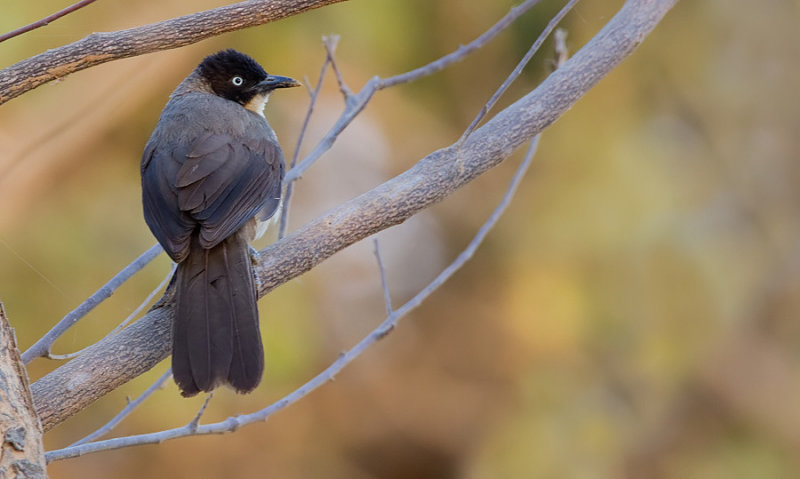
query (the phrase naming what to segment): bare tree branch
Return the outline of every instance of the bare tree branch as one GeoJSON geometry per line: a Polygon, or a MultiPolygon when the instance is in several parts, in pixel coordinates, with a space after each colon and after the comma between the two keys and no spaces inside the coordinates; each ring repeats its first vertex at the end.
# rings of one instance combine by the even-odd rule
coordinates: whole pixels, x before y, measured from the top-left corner
{"type": "Polygon", "coordinates": [[[82,0],[78,2],[44,18],[35,22],[2,35],[0,35],[0,42],[2,42],[9,39],[23,34],[33,30],[47,25],[52,22],[84,7],[92,3],[97,0],[82,0]]]}
{"type": "Polygon", "coordinates": [[[548,23],[544,30],[543,30],[512,72],[490,98],[488,102],[484,105],[476,116],[461,136],[457,143],[460,146],[479,124],[516,79],[522,74],[524,68],[539,49],[544,41],[573,7],[577,4],[578,0],[570,0],[548,23]]]}
{"type": "Polygon", "coordinates": [[[392,315],[393,309],[390,290],[389,289],[387,277],[380,250],[379,242],[377,237],[373,238],[374,248],[374,253],[379,270],[385,305],[387,315],[392,315]]]}
{"type": "Polygon", "coordinates": [[[67,447],[72,447],[77,446],[91,442],[109,433],[132,412],[154,393],[158,390],[163,388],[167,380],[173,376],[170,367],[156,381],[134,400],[129,402],[122,410],[104,425],[88,435],[67,447]]]}
{"type": "Polygon", "coordinates": [[[386,88],[413,81],[421,77],[430,75],[439,72],[451,64],[461,60],[468,54],[480,48],[486,44],[528,10],[539,2],[539,0],[528,0],[512,8],[510,12],[492,27],[474,41],[460,47],[455,51],[439,59],[424,66],[403,74],[386,79],[381,82],[381,88],[386,88]]]}
{"type": "Polygon", "coordinates": [[[89,67],[110,61],[183,46],[227,32],[259,25],[291,16],[312,9],[347,0],[250,0],[148,25],[114,32],[93,33],[74,43],[53,49],[19,62],[0,71],[0,105],[43,84],[89,67]]]}
{"type": "Polygon", "coordinates": [[[339,68],[335,58],[335,50],[338,43],[339,37],[337,34],[336,36],[327,38],[324,44],[330,63],[335,75],[340,91],[342,94],[346,104],[352,102],[354,95],[351,90],[347,85],[339,68]]]}
{"type": "MultiPolygon", "coordinates": [[[[219,423],[204,425],[199,425],[199,421],[212,395],[208,396],[200,411],[188,425],[180,428],[153,433],[110,439],[80,446],[70,446],[66,448],[46,453],[47,460],[51,461],[79,456],[89,453],[147,444],[159,443],[166,440],[189,436],[227,433],[232,432],[245,425],[264,421],[277,412],[298,401],[324,384],[334,379],[335,375],[369,348],[394,330],[399,320],[419,305],[442,285],[469,260],[502,215],[510,203],[536,152],[539,136],[532,140],[529,150],[513,177],[505,194],[496,208],[463,252],[429,284],[397,310],[392,311],[388,299],[387,304],[388,315],[384,321],[350,350],[342,353],[330,366],[299,388],[273,404],[255,413],[231,417],[219,423]]],[[[376,254],[380,267],[382,279],[385,277],[376,242],[376,254]]]]}
{"type": "MultiPolygon", "coordinates": [[[[301,128],[292,158],[288,165],[290,170],[296,165],[303,142],[322,86],[324,78],[328,68],[332,61],[332,57],[339,39],[338,35],[323,37],[323,42],[326,48],[326,57],[320,70],[320,73],[314,90],[310,90],[310,86],[307,80],[305,83],[309,89],[310,95],[309,106],[301,128]]],[[[278,239],[282,239],[287,231],[289,218],[289,208],[293,192],[293,182],[289,182],[286,187],[282,202],[278,235],[278,239]]]]}
{"type": "MultiPolygon", "coordinates": [[[[538,87],[499,113],[470,135],[460,149],[444,148],[425,157],[409,170],[366,193],[337,207],[260,252],[256,273],[260,281],[259,298],[281,284],[304,273],[340,250],[381,230],[400,223],[419,211],[443,199],[481,174],[500,163],[522,144],[538,134],[555,121],[583,95],[635,49],[678,0],[629,0],[596,36],[538,87]]],[[[172,312],[171,298],[167,297],[144,317],[114,337],[98,342],[80,356],[32,384],[34,400],[45,430],[81,410],[98,398],[152,367],[168,355],[172,312]]]]}
{"type": "MultiPolygon", "coordinates": [[[[338,136],[365,107],[377,91],[417,80],[436,73],[453,64],[463,60],[466,56],[487,44],[524,13],[537,4],[541,0],[527,0],[513,8],[510,12],[484,33],[468,44],[460,47],[455,51],[423,66],[406,73],[383,79],[377,76],[368,81],[358,94],[353,94],[350,89],[346,86],[342,77],[335,65],[335,61],[332,54],[330,56],[341,91],[345,99],[346,107],[345,111],[327,134],[313,151],[302,161],[298,165],[287,172],[284,182],[289,184],[301,177],[303,173],[325,153],[330,149],[338,136]]],[[[327,51],[332,52],[330,46],[327,51]]]]}
{"type": "Polygon", "coordinates": [[[199,425],[200,421],[206,410],[210,402],[214,395],[214,392],[210,392],[206,397],[201,407],[198,411],[195,416],[190,422],[187,426],[193,434],[197,432],[199,425]]]}
{"type": "Polygon", "coordinates": [[[154,245],[116,275],[85,301],[75,309],[69,313],[41,338],[22,354],[22,360],[26,365],[36,358],[48,356],[53,343],[71,327],[103,301],[109,297],[126,281],[161,253],[164,249],[159,245],[154,245]]]}
{"type": "MultiPolygon", "coordinates": [[[[104,337],[108,337],[116,334],[123,329],[149,304],[155,296],[160,291],[165,287],[172,277],[176,269],[177,266],[174,262],[171,270],[157,287],[152,290],[150,294],[119,324],[104,337]]],[[[49,353],[46,358],[57,360],[65,360],[74,358],[83,353],[89,346],[73,352],[64,354],[57,354],[49,353]]]]}

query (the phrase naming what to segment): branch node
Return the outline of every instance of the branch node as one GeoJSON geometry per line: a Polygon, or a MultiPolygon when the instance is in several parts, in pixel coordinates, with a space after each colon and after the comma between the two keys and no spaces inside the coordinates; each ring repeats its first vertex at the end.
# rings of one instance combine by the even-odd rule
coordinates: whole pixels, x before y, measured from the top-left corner
{"type": "Polygon", "coordinates": [[[393,321],[384,325],[375,331],[375,340],[381,340],[389,334],[394,331],[396,327],[396,323],[393,321]]]}
{"type": "Polygon", "coordinates": [[[232,432],[238,431],[237,430],[241,427],[242,423],[242,422],[239,415],[235,416],[233,416],[229,418],[226,422],[230,425],[228,425],[228,430],[232,432]]]}
{"type": "Polygon", "coordinates": [[[192,433],[196,433],[199,425],[199,421],[205,412],[208,405],[211,399],[212,399],[214,395],[213,391],[207,395],[203,404],[196,415],[193,419],[187,426],[192,433]]]}

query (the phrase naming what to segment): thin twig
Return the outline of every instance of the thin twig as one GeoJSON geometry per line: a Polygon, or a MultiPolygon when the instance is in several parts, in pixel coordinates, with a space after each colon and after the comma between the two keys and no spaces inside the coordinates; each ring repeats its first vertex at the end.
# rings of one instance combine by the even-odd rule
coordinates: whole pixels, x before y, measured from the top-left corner
{"type": "Polygon", "coordinates": [[[477,126],[484,118],[510,86],[521,74],[524,68],[533,56],[539,49],[544,41],[558,24],[570,10],[574,7],[578,0],[570,0],[550,21],[517,65],[513,71],[505,80],[479,112],[464,132],[457,143],[457,147],[461,147],[466,140],[473,132],[477,126]]]}
{"type": "Polygon", "coordinates": [[[163,388],[166,382],[171,376],[171,368],[168,368],[159,378],[138,397],[134,401],[130,402],[116,415],[107,423],[93,432],[81,439],[73,443],[69,447],[77,446],[91,442],[109,433],[123,420],[156,391],[163,388]]]}
{"type": "Polygon", "coordinates": [[[387,277],[384,265],[382,260],[378,238],[376,236],[373,240],[374,246],[374,252],[378,266],[380,275],[383,293],[387,315],[392,315],[393,309],[390,291],[388,285],[387,277]]]}
{"type": "Polygon", "coordinates": [[[310,98],[313,94],[313,91],[310,86],[310,80],[307,75],[304,74],[302,82],[301,82],[306,89],[306,90],[310,98]]]}
{"type": "Polygon", "coordinates": [[[42,19],[28,25],[2,35],[0,35],[0,42],[1,42],[47,25],[52,22],[92,3],[97,0],[82,0],[74,4],[42,19]]]}
{"type": "Polygon", "coordinates": [[[210,402],[214,395],[212,391],[206,397],[201,407],[195,416],[187,425],[188,428],[193,431],[198,431],[199,423],[207,408],[210,402]]]}
{"type": "Polygon", "coordinates": [[[324,45],[325,47],[340,90],[344,98],[346,103],[350,102],[353,96],[352,90],[347,85],[339,68],[335,58],[335,51],[340,37],[337,35],[333,37],[326,38],[324,45]]]}
{"type": "MultiPolygon", "coordinates": [[[[150,303],[157,293],[163,289],[172,277],[178,264],[173,263],[172,268],[159,285],[151,291],[148,295],[128,316],[128,317],[102,338],[101,340],[119,333],[125,327],[150,303]]],[[[91,345],[74,352],[63,354],[58,354],[48,353],[46,357],[49,359],[58,360],[64,360],[71,359],[78,356],[91,346],[91,345]]]]}
{"type": "Polygon", "coordinates": [[[207,405],[208,399],[194,420],[186,426],[159,432],[118,438],[46,452],[47,462],[85,455],[89,453],[140,445],[157,443],[176,438],[195,435],[220,434],[234,431],[241,426],[264,421],[273,414],[298,401],[313,391],[334,378],[342,369],[394,329],[398,321],[409,312],[420,304],[470,259],[488,233],[495,225],[511,201],[518,186],[534,156],[539,136],[532,140],[529,150],[515,173],[505,194],[492,214],[463,252],[428,285],[404,305],[387,316],[383,322],[351,349],[341,354],[330,366],[299,388],[275,403],[254,413],[232,417],[217,423],[198,425],[199,418],[207,405]]]}
{"type": "Polygon", "coordinates": [[[426,65],[403,74],[394,76],[380,81],[380,88],[386,88],[394,86],[398,84],[411,82],[423,77],[439,72],[453,63],[460,61],[469,54],[485,45],[531,8],[540,2],[540,0],[526,0],[526,1],[512,8],[509,13],[488,30],[469,44],[461,46],[455,51],[426,65]]]}
{"type": "Polygon", "coordinates": [[[460,47],[455,51],[441,58],[409,72],[382,79],[376,76],[367,82],[358,94],[348,97],[345,110],[335,124],[318,144],[316,148],[297,165],[287,172],[284,182],[288,184],[298,179],[326,152],[331,148],[340,134],[365,107],[375,92],[403,83],[408,83],[436,73],[453,64],[464,59],[468,55],[488,43],[524,13],[537,4],[539,0],[527,0],[517,6],[512,8],[510,12],[481,35],[466,45],[460,47]]]}
{"type": "Polygon", "coordinates": [[[62,78],[72,73],[106,62],[184,46],[224,33],[267,23],[345,0],[248,0],[156,23],[113,32],[95,32],[73,43],[52,49],[0,70],[0,105],[48,82],[62,78]]]}
{"type": "Polygon", "coordinates": [[[569,51],[566,44],[567,30],[558,27],[554,33],[554,50],[555,58],[553,62],[553,69],[554,71],[561,67],[569,58],[569,51]]]}
{"type": "Polygon", "coordinates": [[[123,283],[143,268],[164,250],[158,243],[152,247],[123,269],[83,303],[68,314],[32,346],[22,354],[23,364],[28,364],[37,357],[47,357],[54,342],[64,333],[104,300],[111,296],[123,283]]]}
{"type": "MultiPolygon", "coordinates": [[[[317,83],[312,92],[309,81],[305,82],[310,94],[310,100],[306,115],[298,137],[292,159],[289,164],[290,169],[296,165],[299,155],[316,103],[327,69],[331,62],[334,50],[339,37],[338,35],[332,35],[329,37],[323,37],[323,42],[326,46],[326,56],[320,71],[317,83]],[[328,48],[328,42],[332,42],[334,48],[328,48]]],[[[278,239],[283,238],[288,227],[289,208],[293,191],[293,182],[288,182],[286,186],[286,191],[283,198],[278,237],[278,239]]]]}
{"type": "Polygon", "coordinates": [[[510,185],[505,195],[488,220],[480,229],[467,248],[424,289],[395,312],[395,314],[402,316],[418,306],[436,289],[449,279],[461,266],[472,257],[480,244],[505,210],[512,198],[537,149],[540,136],[538,135],[531,140],[531,144],[525,157],[512,180],[510,185]]]}

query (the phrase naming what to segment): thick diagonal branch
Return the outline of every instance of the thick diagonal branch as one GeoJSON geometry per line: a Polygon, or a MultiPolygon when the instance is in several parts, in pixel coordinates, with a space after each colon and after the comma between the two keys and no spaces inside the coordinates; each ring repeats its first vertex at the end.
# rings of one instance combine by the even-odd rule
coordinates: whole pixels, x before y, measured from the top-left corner
{"type": "MultiPolygon", "coordinates": [[[[425,157],[409,170],[366,193],[337,207],[278,242],[261,251],[261,261],[256,269],[261,284],[259,296],[302,274],[340,250],[376,232],[400,223],[421,210],[443,199],[476,177],[509,157],[514,150],[553,123],[583,95],[637,47],[677,0],[629,0],[615,17],[583,48],[534,90],[498,114],[466,139],[459,148],[444,148],[425,157]]],[[[172,307],[169,300],[119,334],[93,345],[83,354],[33,384],[34,399],[45,430],[81,410],[100,397],[152,367],[168,355],[172,307]]]]}

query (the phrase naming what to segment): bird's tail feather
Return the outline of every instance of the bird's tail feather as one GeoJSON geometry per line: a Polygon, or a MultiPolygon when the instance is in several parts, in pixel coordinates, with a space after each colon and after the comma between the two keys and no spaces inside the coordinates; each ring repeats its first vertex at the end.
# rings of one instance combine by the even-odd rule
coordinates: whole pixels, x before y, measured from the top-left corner
{"type": "Polygon", "coordinates": [[[197,234],[192,238],[189,256],[178,265],[176,305],[173,332],[173,375],[184,396],[189,397],[201,391],[211,391],[218,385],[227,384],[240,393],[252,391],[260,382],[264,365],[263,350],[260,337],[256,294],[248,244],[241,235],[235,234],[209,250],[201,248],[197,234]]]}

